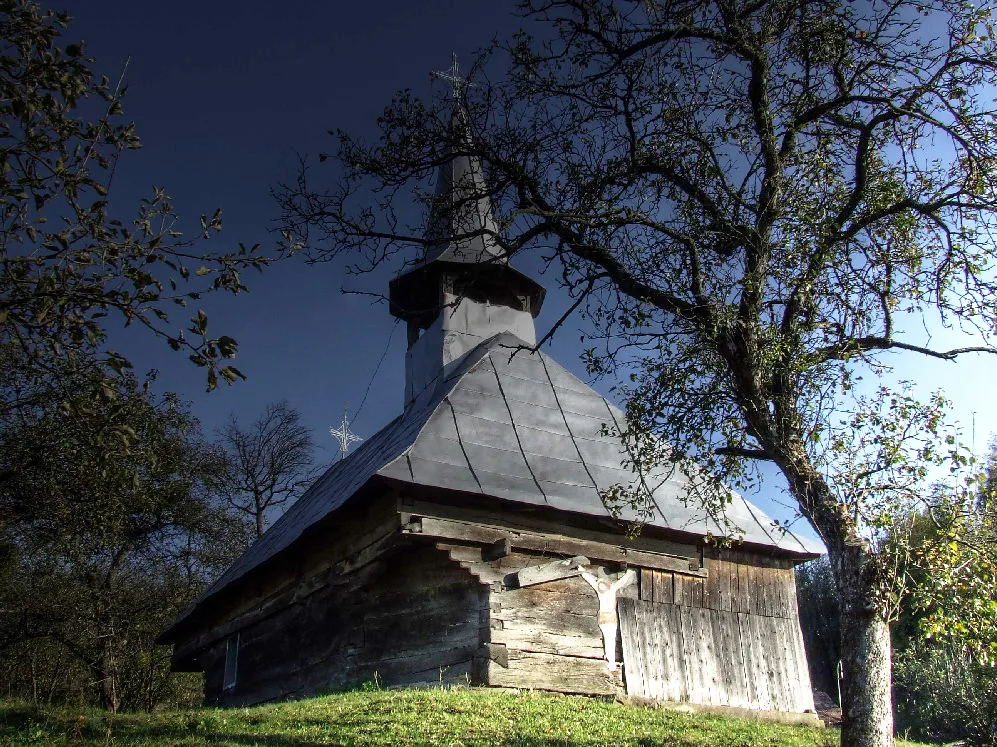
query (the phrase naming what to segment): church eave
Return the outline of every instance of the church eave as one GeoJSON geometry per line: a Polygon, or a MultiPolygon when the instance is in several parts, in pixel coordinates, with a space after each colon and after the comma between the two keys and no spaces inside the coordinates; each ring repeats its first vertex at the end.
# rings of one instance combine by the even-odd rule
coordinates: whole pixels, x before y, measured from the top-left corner
{"type": "MultiPolygon", "coordinates": [[[[440,311],[440,282],[445,275],[450,275],[467,285],[463,292],[471,292],[476,287],[497,287],[510,294],[528,299],[529,310],[534,319],[539,313],[546,295],[545,288],[527,275],[507,264],[496,262],[472,264],[450,259],[438,259],[414,268],[389,281],[390,314],[398,318],[427,325],[440,311]]],[[[457,296],[463,291],[457,289],[457,296]]]]}

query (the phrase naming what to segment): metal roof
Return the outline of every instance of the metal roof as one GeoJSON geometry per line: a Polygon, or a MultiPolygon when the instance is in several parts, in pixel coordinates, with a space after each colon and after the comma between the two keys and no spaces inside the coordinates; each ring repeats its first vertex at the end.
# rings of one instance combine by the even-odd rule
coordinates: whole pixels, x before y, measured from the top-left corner
{"type": "MultiPolygon", "coordinates": [[[[598,517],[612,517],[600,498],[600,492],[618,484],[632,484],[636,476],[623,464],[628,457],[619,438],[605,433],[605,427],[625,429],[624,413],[544,353],[531,351],[517,337],[505,332],[488,339],[464,357],[435,386],[427,389],[405,412],[372,437],[346,459],[336,463],[179,618],[186,617],[202,601],[290,546],[309,528],[338,509],[372,478],[379,476],[411,484],[484,495],[512,502],[598,517]]],[[[688,481],[677,471],[658,470],[645,481],[653,490],[655,513],[647,524],[700,535],[725,533],[688,496],[688,481]]],[[[735,493],[726,517],[742,530],[743,540],[793,553],[811,555],[824,552],[817,544],[780,528],[758,508],[735,493]]],[[[627,509],[617,516],[624,519],[638,518],[627,509]]]]}
{"type": "MultiPolygon", "coordinates": [[[[486,495],[513,502],[543,506],[584,515],[635,520],[639,517],[628,508],[614,515],[605,507],[600,493],[616,485],[632,485],[637,477],[626,464],[630,459],[619,437],[606,433],[606,429],[626,430],[625,414],[547,355],[531,351],[517,338],[505,332],[486,341],[470,354],[462,367],[437,387],[426,409],[433,409],[413,444],[378,470],[377,474],[410,483],[486,495]]],[[[663,467],[644,478],[654,504],[654,513],[646,524],[706,536],[727,534],[689,495],[689,481],[679,470],[663,467]]],[[[741,531],[743,540],[804,555],[824,552],[818,545],[780,528],[757,507],[735,494],[725,516],[741,531]]]]}
{"type": "Polygon", "coordinates": [[[491,202],[479,159],[466,154],[457,153],[440,166],[425,237],[431,243],[421,264],[439,261],[474,264],[491,263],[507,263],[507,259],[494,239],[499,231],[492,214],[491,202]]]}

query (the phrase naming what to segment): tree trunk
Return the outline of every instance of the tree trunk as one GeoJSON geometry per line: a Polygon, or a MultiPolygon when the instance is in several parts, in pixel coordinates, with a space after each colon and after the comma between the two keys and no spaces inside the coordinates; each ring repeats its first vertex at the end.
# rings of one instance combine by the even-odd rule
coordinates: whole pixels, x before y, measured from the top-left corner
{"type": "Polygon", "coordinates": [[[789,458],[775,460],[788,481],[791,492],[826,544],[841,606],[842,708],[843,719],[841,747],[893,747],[892,671],[890,631],[884,607],[884,579],[867,540],[861,536],[853,518],[838,501],[823,477],[812,466],[801,447],[789,458]]]}
{"type": "Polygon", "coordinates": [[[835,566],[842,609],[841,619],[842,685],[842,712],[844,720],[841,739],[841,747],[890,747],[893,743],[892,674],[890,629],[880,605],[876,604],[877,590],[865,579],[862,567],[868,560],[857,556],[863,551],[857,548],[832,561],[835,566]]]}
{"type": "Polygon", "coordinates": [[[262,537],[265,531],[265,510],[262,497],[258,492],[254,496],[256,534],[257,538],[262,537]]]}
{"type": "Polygon", "coordinates": [[[101,706],[112,713],[117,713],[119,706],[116,672],[113,650],[113,637],[108,635],[103,644],[98,667],[98,675],[101,706]]]}

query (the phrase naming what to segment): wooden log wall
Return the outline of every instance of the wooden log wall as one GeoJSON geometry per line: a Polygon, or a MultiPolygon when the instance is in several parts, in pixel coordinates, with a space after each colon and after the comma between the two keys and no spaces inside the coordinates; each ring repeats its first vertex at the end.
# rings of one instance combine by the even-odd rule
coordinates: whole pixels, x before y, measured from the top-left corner
{"type": "Polygon", "coordinates": [[[662,539],[642,539],[624,546],[605,529],[576,527],[556,532],[539,517],[511,514],[506,528],[501,515],[478,508],[448,506],[387,497],[349,515],[294,560],[264,574],[177,646],[175,658],[205,671],[207,702],[231,705],[302,696],[377,679],[386,686],[451,681],[609,696],[628,693],[654,699],[787,712],[813,710],[812,696],[797,615],[792,562],[745,551],[701,551],[695,546],[662,539]],[[625,680],[606,672],[596,593],[579,577],[554,574],[544,565],[584,551],[595,565],[622,567],[623,562],[638,571],[638,583],[621,590],[618,601],[625,680]],[[238,684],[231,690],[222,689],[226,639],[239,634],[238,684]],[[553,578],[518,588],[520,569],[546,568],[523,579],[553,578]]]}
{"type": "MultiPolygon", "coordinates": [[[[451,558],[475,575],[490,591],[488,638],[489,661],[482,680],[492,686],[540,689],[569,693],[600,695],[622,694],[622,682],[608,675],[605,666],[602,636],[597,624],[598,600],[592,589],[579,577],[567,578],[522,588],[507,588],[512,576],[521,569],[556,560],[561,556],[517,552],[493,561],[482,560],[482,547],[438,542],[437,547],[447,550],[451,558]]],[[[636,588],[631,586],[630,593],[636,595],[636,588]]]]}
{"type": "Polygon", "coordinates": [[[630,694],[647,698],[743,708],[799,713],[813,710],[813,698],[799,624],[792,561],[741,551],[707,551],[705,557],[706,578],[697,578],[656,570],[641,570],[637,599],[620,599],[619,608],[627,689],[630,694]]]}
{"type": "Polygon", "coordinates": [[[244,626],[237,631],[240,638],[237,685],[231,690],[222,689],[225,638],[216,641],[202,658],[206,672],[205,694],[209,704],[239,705],[313,694],[375,680],[385,686],[446,682],[473,683],[477,669],[481,670],[482,630],[487,624],[487,590],[469,573],[432,546],[410,546],[388,558],[377,560],[330,579],[325,585],[298,602],[284,606],[267,617],[244,626]]]}

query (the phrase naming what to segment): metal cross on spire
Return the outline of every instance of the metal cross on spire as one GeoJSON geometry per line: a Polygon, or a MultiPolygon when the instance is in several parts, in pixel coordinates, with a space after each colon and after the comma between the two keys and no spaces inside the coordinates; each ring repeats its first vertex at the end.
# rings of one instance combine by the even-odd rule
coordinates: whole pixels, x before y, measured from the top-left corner
{"type": "Polygon", "coordinates": [[[461,76],[456,52],[452,52],[452,68],[448,71],[432,71],[432,77],[451,81],[453,101],[461,101],[465,87],[471,85],[467,79],[461,76]]]}
{"type": "Polygon", "coordinates": [[[363,439],[350,431],[346,412],[344,410],[343,420],[341,425],[338,429],[330,427],[329,432],[340,443],[341,456],[341,460],[346,458],[350,444],[356,442],[362,441],[363,439]]]}

